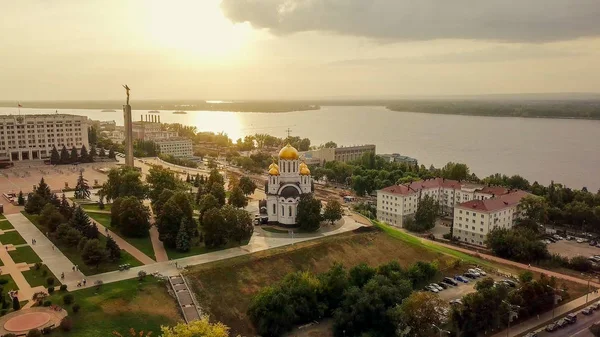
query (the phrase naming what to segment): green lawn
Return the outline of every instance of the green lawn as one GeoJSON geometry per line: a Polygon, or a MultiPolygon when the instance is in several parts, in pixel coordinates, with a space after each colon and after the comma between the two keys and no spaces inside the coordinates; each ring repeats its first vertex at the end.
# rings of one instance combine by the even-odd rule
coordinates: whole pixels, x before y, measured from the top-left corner
{"type": "Polygon", "coordinates": [[[417,237],[414,236],[388,225],[375,220],[371,220],[372,224],[381,229],[389,235],[408,244],[424,247],[430,250],[453,256],[464,261],[478,265],[483,265],[496,268],[496,266],[490,262],[446,247],[441,246],[437,244],[423,241],[417,237]]]}
{"type": "Polygon", "coordinates": [[[0,235],[0,242],[5,245],[8,244],[18,245],[21,244],[26,244],[27,242],[21,237],[19,233],[15,230],[16,231],[5,232],[4,234],[0,235]]]}
{"type": "Polygon", "coordinates": [[[30,246],[25,246],[23,247],[19,247],[13,251],[9,251],[9,254],[15,263],[25,262],[30,263],[43,262],[40,258],[30,246]]]}
{"type": "Polygon", "coordinates": [[[143,253],[149,257],[155,260],[155,255],[154,251],[150,237],[140,238],[129,238],[121,234],[118,229],[111,226],[111,214],[98,213],[88,212],[88,216],[98,222],[104,226],[108,228],[120,237],[138,249],[143,253]]]}
{"type": "Polygon", "coordinates": [[[248,244],[249,240],[241,242],[241,245],[236,242],[232,242],[222,247],[213,248],[209,248],[205,247],[202,243],[194,245],[193,244],[189,252],[180,252],[174,249],[169,248],[165,247],[167,254],[168,258],[171,260],[182,258],[190,256],[198,255],[225,249],[237,247],[248,244]]]}
{"type": "Polygon", "coordinates": [[[128,330],[132,328],[136,330],[153,331],[152,336],[160,336],[160,325],[173,325],[182,320],[176,305],[176,301],[169,295],[163,282],[152,277],[148,277],[141,283],[137,279],[123,281],[102,285],[99,291],[94,287],[69,292],[74,296],[74,302],[80,305],[79,313],[73,313],[71,305],[67,306],[63,304],[62,298],[66,292],[57,291],[47,298],[54,304],[59,305],[67,310],[69,316],[73,321],[73,330],[66,334],[57,329],[50,336],[86,337],[97,336],[113,336],[113,331],[119,332],[124,336],[129,336],[128,330]]]}
{"type": "Polygon", "coordinates": [[[2,219],[6,219],[4,215],[2,214],[0,214],[0,221],[2,219]]]}
{"type": "Polygon", "coordinates": [[[20,289],[18,287],[12,278],[10,274],[6,274],[8,275],[2,275],[1,274],[0,279],[5,280],[9,281],[8,282],[2,286],[5,294],[9,291],[12,290],[16,290],[20,289]]]}
{"type": "Polygon", "coordinates": [[[284,230],[271,227],[266,226],[264,227],[260,227],[265,231],[275,233],[284,234],[288,234],[289,232],[288,230],[284,230]]]}
{"type": "Polygon", "coordinates": [[[81,204],[83,205],[79,205],[85,210],[93,211],[106,211],[110,212],[112,207],[112,204],[105,204],[105,208],[102,210],[99,208],[98,204],[81,204]]]}
{"type": "Polygon", "coordinates": [[[12,229],[14,228],[10,222],[8,220],[4,219],[5,220],[0,220],[0,229],[3,230],[12,229]]]}
{"type": "Polygon", "coordinates": [[[54,286],[57,290],[60,285],[61,285],[60,278],[56,276],[50,271],[46,265],[42,265],[42,267],[37,271],[34,266],[28,271],[22,272],[22,273],[26,280],[30,285],[32,287],[41,286],[48,287],[47,282],[47,277],[52,277],[56,280],[54,282],[54,286]]]}
{"type": "MultiPolygon", "coordinates": [[[[76,247],[69,247],[57,239],[54,235],[50,235],[50,239],[54,244],[74,265],[78,265],[81,272],[85,275],[93,275],[106,272],[118,270],[118,265],[128,263],[134,266],[139,266],[143,264],[125,251],[121,249],[121,258],[118,262],[103,263],[97,268],[94,266],[86,266],[81,257],[80,253],[76,247]]],[[[37,215],[30,215],[24,212],[21,212],[39,229],[44,233],[48,230],[45,227],[39,224],[37,215]]],[[[106,237],[102,235],[99,235],[99,242],[104,246],[106,242],[106,237]]]]}

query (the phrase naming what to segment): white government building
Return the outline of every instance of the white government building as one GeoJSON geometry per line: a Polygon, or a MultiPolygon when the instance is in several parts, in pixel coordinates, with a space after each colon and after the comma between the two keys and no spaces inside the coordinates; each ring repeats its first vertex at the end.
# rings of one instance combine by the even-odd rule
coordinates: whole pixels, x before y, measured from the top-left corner
{"type": "Polygon", "coordinates": [[[268,177],[265,188],[267,198],[267,207],[268,221],[271,223],[276,223],[283,226],[290,227],[296,226],[297,205],[302,194],[313,192],[313,187],[311,174],[307,165],[299,159],[299,153],[295,148],[288,144],[280,150],[278,164],[274,163],[269,166],[268,177]]]}
{"type": "Polygon", "coordinates": [[[193,147],[192,140],[187,138],[181,137],[173,137],[173,138],[153,140],[159,148],[161,154],[166,154],[171,155],[175,157],[189,157],[193,156],[193,147]]]}
{"type": "Polygon", "coordinates": [[[0,115],[0,160],[11,161],[34,160],[49,158],[53,147],[60,151],[64,144],[70,150],[74,145],[79,151],[84,144],[89,150],[88,135],[88,117],[65,114],[37,114],[35,115],[0,115]]]}
{"type": "Polygon", "coordinates": [[[453,235],[461,240],[472,244],[483,245],[485,236],[493,227],[489,227],[490,219],[495,218],[501,220],[493,220],[493,225],[511,226],[516,218],[516,209],[521,198],[528,194],[522,191],[511,191],[507,188],[496,186],[492,187],[440,178],[435,178],[402,185],[390,186],[377,191],[377,218],[393,226],[402,227],[405,219],[413,216],[422,197],[429,195],[441,206],[442,211],[449,214],[453,211],[454,215],[454,231],[453,235]],[[463,218],[467,219],[466,211],[472,214],[477,213],[480,219],[477,224],[484,226],[472,226],[473,218],[469,216],[470,225],[466,228],[463,218]]]}

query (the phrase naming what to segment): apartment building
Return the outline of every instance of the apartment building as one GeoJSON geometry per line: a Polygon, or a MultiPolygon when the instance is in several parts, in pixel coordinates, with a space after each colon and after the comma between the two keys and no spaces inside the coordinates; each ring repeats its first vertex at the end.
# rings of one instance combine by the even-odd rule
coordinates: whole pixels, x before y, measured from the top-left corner
{"type": "Polygon", "coordinates": [[[495,228],[511,228],[519,217],[518,205],[522,198],[530,194],[519,190],[495,197],[481,200],[473,200],[462,203],[455,206],[454,214],[453,235],[461,241],[467,243],[480,246],[484,246],[486,237],[489,232],[495,228]]]}
{"type": "Polygon", "coordinates": [[[192,140],[186,138],[180,137],[172,138],[155,140],[155,142],[158,146],[161,154],[166,154],[171,155],[175,157],[190,157],[193,155],[192,140]]]}
{"type": "Polygon", "coordinates": [[[417,165],[418,163],[417,159],[399,154],[397,153],[394,153],[390,154],[384,154],[378,155],[383,158],[387,161],[391,163],[404,163],[410,165],[417,165]]]}
{"type": "Polygon", "coordinates": [[[74,146],[79,150],[84,144],[89,150],[88,135],[88,118],[84,116],[71,115],[67,114],[41,114],[37,115],[6,115],[0,116],[0,160],[18,161],[27,160],[35,160],[49,158],[53,147],[55,147],[60,150],[63,145],[70,149],[74,146]]]}
{"type": "Polygon", "coordinates": [[[391,225],[402,227],[403,222],[408,216],[413,216],[416,211],[419,201],[426,195],[437,201],[443,213],[452,213],[455,205],[472,200],[483,200],[493,198],[496,196],[509,193],[509,190],[503,187],[489,187],[482,185],[467,183],[441,178],[436,178],[409,183],[405,185],[396,185],[387,187],[381,190],[377,191],[377,216],[379,220],[386,222],[391,225]]]}
{"type": "Polygon", "coordinates": [[[367,145],[353,146],[335,148],[334,160],[344,162],[348,162],[360,159],[364,154],[369,152],[376,153],[376,146],[371,144],[367,145]]]}

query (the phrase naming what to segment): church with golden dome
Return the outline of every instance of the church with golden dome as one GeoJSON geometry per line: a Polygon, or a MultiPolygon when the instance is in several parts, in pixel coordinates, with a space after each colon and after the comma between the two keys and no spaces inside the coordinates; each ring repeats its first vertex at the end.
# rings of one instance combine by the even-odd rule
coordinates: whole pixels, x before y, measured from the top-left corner
{"type": "Polygon", "coordinates": [[[269,166],[268,173],[268,179],[265,187],[268,219],[269,223],[276,223],[285,227],[292,227],[296,226],[296,222],[297,206],[302,194],[313,192],[313,187],[311,174],[309,168],[304,162],[300,160],[298,151],[292,146],[288,144],[280,150],[277,163],[273,163],[269,166]]]}

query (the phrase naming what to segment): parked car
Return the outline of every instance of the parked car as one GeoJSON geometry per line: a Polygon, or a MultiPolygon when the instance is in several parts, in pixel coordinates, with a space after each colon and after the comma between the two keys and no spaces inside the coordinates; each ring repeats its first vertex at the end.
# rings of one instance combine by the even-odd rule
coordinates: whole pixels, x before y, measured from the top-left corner
{"type": "Polygon", "coordinates": [[[429,291],[434,293],[438,293],[440,291],[436,288],[431,286],[426,286],[425,289],[429,290],[429,291]]]}
{"type": "Polygon", "coordinates": [[[428,286],[435,288],[439,291],[445,290],[442,287],[435,283],[432,283],[428,286]]]}
{"type": "Polygon", "coordinates": [[[590,309],[591,308],[594,310],[598,310],[600,307],[600,301],[598,302],[596,302],[590,305],[590,309]]]}
{"type": "Polygon", "coordinates": [[[577,313],[570,313],[564,318],[569,324],[573,324],[577,322],[577,313]]]}
{"type": "Polygon", "coordinates": [[[502,279],[504,280],[500,280],[505,283],[511,287],[516,287],[517,285],[518,284],[514,281],[509,279],[502,279]]]}
{"type": "Polygon", "coordinates": [[[444,289],[448,289],[450,286],[447,284],[443,282],[440,282],[435,284],[437,285],[444,289]]]}
{"type": "Polygon", "coordinates": [[[583,243],[584,242],[583,239],[580,238],[575,241],[578,243],[583,243]]]}
{"type": "Polygon", "coordinates": [[[556,323],[560,329],[561,328],[562,328],[568,325],[569,323],[568,321],[563,318],[556,322],[556,323]]]}
{"type": "Polygon", "coordinates": [[[476,277],[478,277],[482,276],[479,272],[474,269],[468,269],[468,272],[475,276],[476,277]]]}
{"type": "Polygon", "coordinates": [[[454,278],[455,280],[465,283],[469,283],[469,279],[467,279],[467,278],[460,275],[456,275],[454,278]]]}
{"type": "Polygon", "coordinates": [[[476,270],[479,274],[483,276],[487,276],[487,273],[481,269],[479,268],[474,268],[474,270],[476,270]]]}
{"type": "Polygon", "coordinates": [[[475,279],[478,277],[473,274],[469,272],[467,272],[463,274],[466,277],[471,279],[475,279]]]}
{"type": "Polygon", "coordinates": [[[452,300],[449,302],[451,306],[452,305],[458,305],[462,304],[462,303],[461,299],[455,299],[453,300],[452,300]]]}
{"type": "Polygon", "coordinates": [[[552,323],[551,323],[546,326],[545,330],[549,332],[552,332],[557,330],[558,328],[558,326],[556,322],[552,323]]]}
{"type": "Polygon", "coordinates": [[[458,283],[456,281],[449,277],[444,277],[443,282],[447,284],[453,285],[454,286],[458,286],[458,283]]]}
{"type": "Polygon", "coordinates": [[[591,246],[596,246],[597,244],[597,242],[595,241],[590,241],[589,244],[591,246]]]}
{"type": "Polygon", "coordinates": [[[536,337],[538,336],[538,332],[536,330],[535,332],[531,332],[525,335],[524,337],[536,337]]]}
{"type": "Polygon", "coordinates": [[[556,234],[555,233],[552,237],[556,240],[562,240],[562,237],[556,234]]]}
{"type": "Polygon", "coordinates": [[[553,243],[557,242],[557,240],[551,237],[548,237],[547,240],[551,241],[553,243]]]}
{"type": "Polygon", "coordinates": [[[587,315],[591,315],[593,313],[593,309],[589,307],[585,308],[581,311],[582,314],[587,315]]]}

